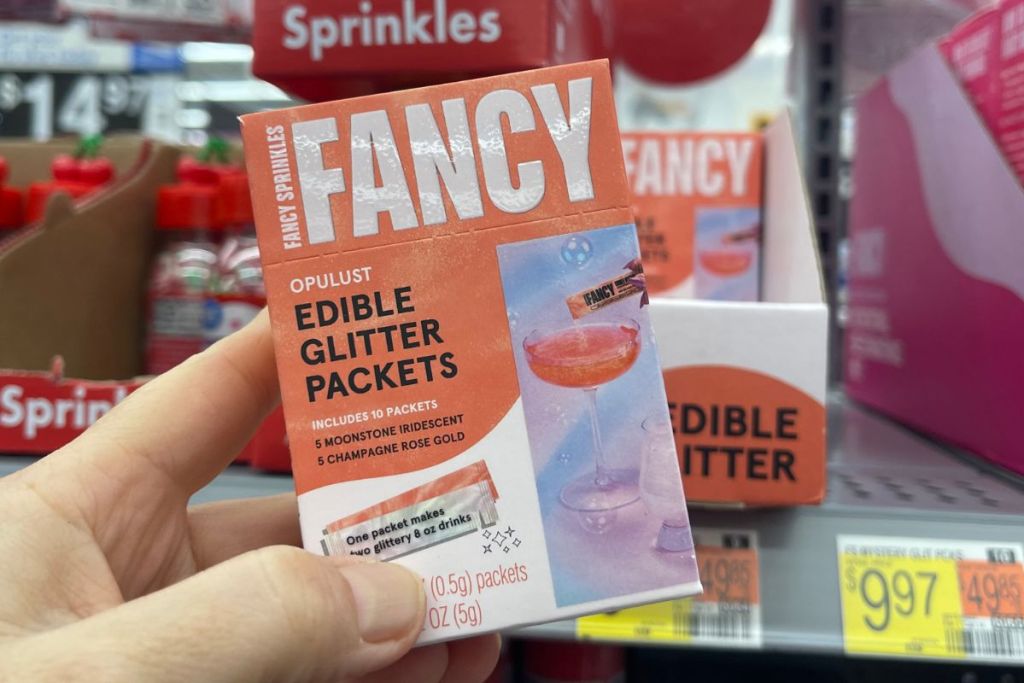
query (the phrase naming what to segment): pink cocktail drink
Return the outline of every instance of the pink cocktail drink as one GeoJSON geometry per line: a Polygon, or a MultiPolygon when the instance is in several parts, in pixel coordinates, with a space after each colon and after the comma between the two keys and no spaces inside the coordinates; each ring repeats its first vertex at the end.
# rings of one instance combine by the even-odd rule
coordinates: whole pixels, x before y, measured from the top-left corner
{"type": "Polygon", "coordinates": [[[540,379],[553,385],[583,390],[588,399],[595,463],[595,471],[569,482],[562,490],[560,500],[569,508],[583,512],[610,510],[632,503],[639,499],[637,468],[610,468],[606,461],[600,430],[596,396],[598,386],[615,380],[631,368],[639,355],[641,346],[639,325],[633,319],[615,322],[578,324],[554,330],[536,330],[524,339],[523,346],[531,371],[540,379]]]}
{"type": "Polygon", "coordinates": [[[570,388],[592,388],[615,379],[623,374],[632,366],[639,354],[640,348],[639,330],[632,325],[616,323],[580,324],[547,334],[531,335],[523,342],[530,368],[537,377],[549,383],[570,388]]]}

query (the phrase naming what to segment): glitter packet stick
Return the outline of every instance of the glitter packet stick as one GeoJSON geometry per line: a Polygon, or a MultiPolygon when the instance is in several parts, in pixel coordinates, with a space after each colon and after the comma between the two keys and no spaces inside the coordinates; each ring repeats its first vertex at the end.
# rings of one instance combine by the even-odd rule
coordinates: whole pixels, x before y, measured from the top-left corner
{"type": "Polygon", "coordinates": [[[390,560],[495,525],[498,519],[491,488],[487,481],[480,481],[355,524],[341,527],[326,533],[322,544],[326,555],[348,554],[371,557],[381,560],[390,560]]]}

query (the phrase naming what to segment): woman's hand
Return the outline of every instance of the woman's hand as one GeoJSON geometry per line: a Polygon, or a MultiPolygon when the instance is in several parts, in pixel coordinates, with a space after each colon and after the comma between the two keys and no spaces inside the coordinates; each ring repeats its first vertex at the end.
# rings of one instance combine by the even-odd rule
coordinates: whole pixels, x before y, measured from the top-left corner
{"type": "Polygon", "coordinates": [[[410,650],[423,624],[425,598],[420,578],[398,565],[319,557],[296,547],[300,542],[294,495],[186,507],[190,496],[224,470],[277,401],[278,390],[269,326],[264,312],[253,324],[142,387],[73,443],[0,482],[0,680],[35,681],[342,681],[354,680],[476,682],[487,676],[497,659],[498,638],[489,636],[410,650]]]}

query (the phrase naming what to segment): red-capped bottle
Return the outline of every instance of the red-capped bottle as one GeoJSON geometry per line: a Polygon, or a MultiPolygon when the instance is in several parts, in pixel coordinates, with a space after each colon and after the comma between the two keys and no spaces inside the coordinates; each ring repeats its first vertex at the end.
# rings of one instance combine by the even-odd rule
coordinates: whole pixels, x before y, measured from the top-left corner
{"type": "Polygon", "coordinates": [[[218,254],[216,275],[208,294],[204,332],[207,345],[211,344],[242,327],[255,317],[266,304],[266,297],[247,178],[244,173],[236,168],[216,167],[220,173],[218,185],[221,191],[224,228],[218,254]]]}
{"type": "Polygon", "coordinates": [[[159,188],[157,208],[157,228],[161,244],[152,268],[148,291],[148,331],[146,353],[146,369],[151,375],[167,371],[205,347],[203,330],[206,297],[216,272],[217,250],[215,235],[222,229],[221,194],[218,186],[186,180],[159,188]]]}
{"type": "Polygon", "coordinates": [[[0,239],[25,225],[24,205],[24,196],[21,190],[6,185],[9,172],[8,164],[5,158],[0,157],[0,239]]]}
{"type": "Polygon", "coordinates": [[[115,170],[111,161],[99,154],[103,139],[100,135],[86,137],[81,140],[72,154],[58,154],[51,163],[51,180],[32,183],[27,190],[25,213],[26,222],[36,222],[43,217],[49,197],[56,192],[63,192],[75,199],[83,197],[99,189],[113,180],[115,176],[115,170]]]}

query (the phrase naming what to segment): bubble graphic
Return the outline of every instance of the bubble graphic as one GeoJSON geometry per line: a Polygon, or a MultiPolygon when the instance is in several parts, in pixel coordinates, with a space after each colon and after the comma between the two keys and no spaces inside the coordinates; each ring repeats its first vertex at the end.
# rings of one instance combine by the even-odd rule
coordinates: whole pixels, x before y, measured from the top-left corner
{"type": "Polygon", "coordinates": [[[572,455],[567,452],[562,452],[558,454],[557,458],[560,464],[564,465],[568,465],[572,459],[572,455]]]}
{"type": "Polygon", "coordinates": [[[599,511],[583,511],[579,512],[579,522],[582,528],[587,532],[596,535],[601,535],[605,534],[613,528],[617,519],[617,512],[614,510],[601,510],[599,511]]]}
{"type": "Polygon", "coordinates": [[[579,269],[586,267],[589,263],[593,255],[593,247],[591,243],[587,238],[578,236],[570,236],[563,244],[561,248],[561,257],[564,262],[579,269]]]}
{"type": "Polygon", "coordinates": [[[553,423],[560,425],[566,424],[567,420],[567,416],[565,411],[560,404],[549,404],[545,412],[547,419],[553,423]]]}
{"type": "Polygon", "coordinates": [[[515,311],[507,308],[507,318],[509,323],[509,327],[513,330],[517,328],[519,321],[519,314],[515,311]]]}

